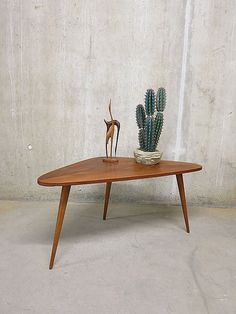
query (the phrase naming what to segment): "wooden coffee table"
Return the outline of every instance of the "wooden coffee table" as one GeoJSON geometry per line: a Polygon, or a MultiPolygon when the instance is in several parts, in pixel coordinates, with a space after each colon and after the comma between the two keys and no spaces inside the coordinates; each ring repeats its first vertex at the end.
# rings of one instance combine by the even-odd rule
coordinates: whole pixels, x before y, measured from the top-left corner
{"type": "Polygon", "coordinates": [[[106,220],[109,199],[112,182],[124,181],[141,179],[172,175],[176,175],[185,223],[188,234],[190,231],[188,219],[188,214],[185,195],[183,178],[183,174],[186,173],[198,171],[202,169],[201,165],[190,163],[173,161],[163,160],[158,164],[149,166],[136,163],[135,158],[119,157],[118,163],[111,163],[103,162],[103,157],[98,157],[79,162],[53,171],[43,175],[38,178],[38,184],[45,186],[60,186],[62,187],[56,225],[50,260],[49,269],[53,268],[54,261],[59,239],[71,186],[74,185],[79,185],[101,183],[106,183],[103,219],[106,220]]]}

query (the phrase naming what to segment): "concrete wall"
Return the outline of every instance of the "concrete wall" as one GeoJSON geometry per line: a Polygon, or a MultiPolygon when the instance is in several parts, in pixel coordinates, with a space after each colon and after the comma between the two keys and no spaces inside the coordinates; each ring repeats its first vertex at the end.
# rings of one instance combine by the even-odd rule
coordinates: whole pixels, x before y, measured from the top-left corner
{"type": "MultiPolygon", "coordinates": [[[[168,102],[165,114],[165,123],[160,145],[166,159],[177,159],[202,163],[205,170],[200,173],[186,175],[186,186],[189,201],[196,204],[207,203],[228,206],[236,203],[236,116],[235,112],[236,94],[236,2],[232,0],[185,0],[168,1],[164,0],[79,0],[69,1],[63,0],[11,1],[1,0],[0,5],[0,32],[1,36],[0,51],[0,104],[1,108],[0,141],[0,198],[56,199],[60,189],[38,187],[35,180],[38,176],[55,168],[87,158],[104,154],[104,144],[105,126],[102,118],[108,118],[107,108],[110,97],[113,102],[113,114],[121,123],[121,136],[118,151],[120,155],[132,156],[133,150],[137,145],[137,128],[135,122],[135,106],[142,101],[146,88],[166,87],[168,94],[168,102]]],[[[169,202],[175,203],[178,199],[175,179],[170,177],[143,181],[137,181],[115,184],[113,190],[113,200],[127,200],[169,202]]],[[[72,199],[80,201],[102,199],[104,186],[95,185],[73,188],[72,199]]]]}

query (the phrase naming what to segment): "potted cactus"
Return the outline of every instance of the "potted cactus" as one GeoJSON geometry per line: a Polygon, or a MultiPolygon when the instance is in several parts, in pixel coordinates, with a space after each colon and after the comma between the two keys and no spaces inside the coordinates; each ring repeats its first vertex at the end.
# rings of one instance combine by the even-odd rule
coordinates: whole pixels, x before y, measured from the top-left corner
{"type": "Polygon", "coordinates": [[[163,112],[165,108],[166,104],[166,92],[164,88],[159,88],[156,95],[153,89],[147,89],[145,96],[145,107],[140,103],[136,108],[136,121],[139,129],[138,136],[139,144],[139,148],[134,151],[136,162],[148,165],[156,164],[156,163],[160,162],[162,154],[157,150],[157,146],[159,141],[162,130],[163,124],[163,112]]]}

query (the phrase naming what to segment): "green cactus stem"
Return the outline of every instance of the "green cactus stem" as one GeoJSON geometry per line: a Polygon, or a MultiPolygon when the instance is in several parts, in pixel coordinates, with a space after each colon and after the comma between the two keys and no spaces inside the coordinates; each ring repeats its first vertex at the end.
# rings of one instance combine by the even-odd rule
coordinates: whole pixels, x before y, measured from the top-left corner
{"type": "Polygon", "coordinates": [[[141,150],[145,150],[145,138],[144,129],[140,129],[139,132],[138,136],[139,140],[139,147],[141,150]]]}
{"type": "Polygon", "coordinates": [[[154,137],[154,118],[152,116],[148,116],[146,119],[145,128],[144,127],[145,139],[145,150],[148,151],[153,151],[154,137]]]}
{"type": "Polygon", "coordinates": [[[157,92],[156,101],[156,108],[158,112],[163,112],[165,108],[166,104],[166,92],[164,88],[159,88],[157,92]]]}
{"type": "Polygon", "coordinates": [[[148,116],[152,116],[154,114],[155,108],[155,93],[153,89],[148,89],[145,95],[145,107],[146,113],[148,116]]]}
{"type": "Polygon", "coordinates": [[[163,126],[164,119],[163,118],[163,114],[162,112],[158,112],[155,118],[155,124],[154,141],[155,143],[154,150],[156,150],[157,145],[159,141],[163,126]]]}
{"type": "Polygon", "coordinates": [[[136,108],[136,121],[139,129],[140,129],[144,128],[145,124],[145,110],[142,104],[139,104],[136,108]]]}

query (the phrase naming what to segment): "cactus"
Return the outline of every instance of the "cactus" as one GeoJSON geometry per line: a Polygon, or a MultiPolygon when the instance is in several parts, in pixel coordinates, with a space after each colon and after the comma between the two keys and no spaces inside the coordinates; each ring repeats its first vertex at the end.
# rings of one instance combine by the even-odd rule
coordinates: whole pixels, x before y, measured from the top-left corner
{"type": "Polygon", "coordinates": [[[165,108],[166,104],[166,92],[164,88],[159,88],[156,95],[152,89],[148,89],[145,95],[145,110],[143,105],[139,104],[136,108],[136,120],[139,130],[138,136],[139,142],[139,148],[144,151],[152,152],[156,150],[159,141],[163,126],[163,112],[165,108]]]}

